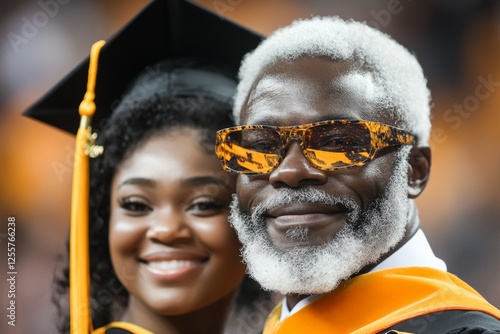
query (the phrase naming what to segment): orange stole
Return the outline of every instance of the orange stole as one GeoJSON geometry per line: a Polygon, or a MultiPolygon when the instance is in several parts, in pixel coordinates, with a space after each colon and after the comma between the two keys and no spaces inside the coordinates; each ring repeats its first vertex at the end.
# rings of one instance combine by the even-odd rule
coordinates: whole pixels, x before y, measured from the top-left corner
{"type": "Polygon", "coordinates": [[[306,306],[280,323],[281,304],[277,306],[270,315],[265,325],[263,334],[286,334],[313,333],[344,334],[349,333],[356,334],[377,333],[398,323],[418,316],[445,310],[464,310],[481,311],[500,319],[500,311],[485,300],[478,292],[454,275],[443,271],[425,267],[407,267],[386,269],[361,275],[342,283],[337,289],[316,299],[306,306]]]}

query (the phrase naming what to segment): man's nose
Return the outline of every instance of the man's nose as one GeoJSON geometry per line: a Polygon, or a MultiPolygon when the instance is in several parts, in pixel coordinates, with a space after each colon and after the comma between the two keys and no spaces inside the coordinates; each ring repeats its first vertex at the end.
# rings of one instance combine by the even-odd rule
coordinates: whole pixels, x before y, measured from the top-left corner
{"type": "Polygon", "coordinates": [[[288,187],[295,188],[307,185],[317,185],[326,183],[328,179],[328,174],[324,171],[318,169],[310,165],[310,164],[304,155],[298,142],[293,142],[289,147],[284,156],[283,159],[279,165],[269,176],[269,181],[273,187],[288,187]]]}

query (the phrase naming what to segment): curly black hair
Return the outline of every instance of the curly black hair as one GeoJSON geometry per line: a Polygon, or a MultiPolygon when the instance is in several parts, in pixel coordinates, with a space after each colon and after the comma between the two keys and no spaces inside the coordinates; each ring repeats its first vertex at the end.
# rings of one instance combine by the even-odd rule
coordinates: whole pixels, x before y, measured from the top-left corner
{"type": "MultiPolygon", "coordinates": [[[[108,237],[108,229],[110,214],[110,199],[111,183],[116,170],[120,163],[133,153],[136,147],[153,136],[166,132],[174,128],[185,127],[199,129],[201,136],[201,142],[208,151],[213,152],[216,130],[233,125],[230,115],[232,100],[204,92],[197,94],[198,88],[191,93],[180,95],[172,94],[170,71],[147,71],[135,83],[133,88],[118,105],[107,122],[96,132],[100,133],[96,144],[104,146],[103,155],[90,161],[90,192],[89,219],[91,299],[91,307],[93,323],[96,328],[103,326],[117,318],[126,306],[128,299],[128,293],[115,274],[110,257],[108,237]],[[143,91],[147,85],[147,93],[143,91]]],[[[53,299],[58,308],[58,328],[61,333],[69,333],[69,311],[67,306],[69,283],[69,264],[66,256],[59,271],[54,280],[55,286],[53,299]]],[[[245,281],[243,292],[239,294],[237,304],[247,305],[259,296],[261,300],[263,292],[257,284],[247,277],[245,281]]]]}

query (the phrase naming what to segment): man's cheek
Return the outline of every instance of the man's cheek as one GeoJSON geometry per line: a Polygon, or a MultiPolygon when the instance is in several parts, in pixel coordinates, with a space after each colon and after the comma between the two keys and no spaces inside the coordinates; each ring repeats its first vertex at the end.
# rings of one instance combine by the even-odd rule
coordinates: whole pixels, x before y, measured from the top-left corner
{"type": "Polygon", "coordinates": [[[239,175],[237,179],[236,190],[237,198],[239,202],[240,207],[245,213],[250,214],[249,210],[251,206],[252,198],[252,194],[255,194],[257,191],[249,177],[250,176],[244,175],[239,175]]]}

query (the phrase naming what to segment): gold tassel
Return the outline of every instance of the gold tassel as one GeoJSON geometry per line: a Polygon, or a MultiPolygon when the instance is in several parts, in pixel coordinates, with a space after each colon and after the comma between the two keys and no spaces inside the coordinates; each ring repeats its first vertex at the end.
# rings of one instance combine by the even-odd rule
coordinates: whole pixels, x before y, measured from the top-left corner
{"type": "Polygon", "coordinates": [[[90,308],[89,245],[88,205],[89,201],[89,159],[88,154],[91,137],[91,120],[96,108],[94,101],[94,96],[99,52],[106,41],[98,41],[92,47],[90,57],[87,91],[79,107],[79,111],[81,118],[80,126],[77,133],[76,140],[72,192],[70,238],[70,324],[70,334],[89,334],[93,329],[90,308]]]}

